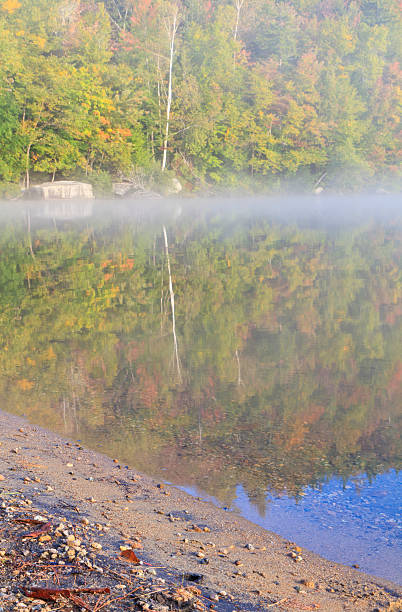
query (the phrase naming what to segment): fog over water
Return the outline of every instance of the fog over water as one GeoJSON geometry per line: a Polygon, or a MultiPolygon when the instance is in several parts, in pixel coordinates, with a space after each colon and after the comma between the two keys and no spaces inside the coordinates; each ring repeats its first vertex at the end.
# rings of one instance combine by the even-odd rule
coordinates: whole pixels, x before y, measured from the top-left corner
{"type": "Polygon", "coordinates": [[[230,198],[226,199],[18,202],[0,205],[0,397],[2,408],[82,442],[148,474],[183,487],[327,557],[397,581],[401,578],[399,563],[401,557],[400,486],[402,378],[402,205],[400,197],[378,194],[373,196],[284,198],[230,198]]]}

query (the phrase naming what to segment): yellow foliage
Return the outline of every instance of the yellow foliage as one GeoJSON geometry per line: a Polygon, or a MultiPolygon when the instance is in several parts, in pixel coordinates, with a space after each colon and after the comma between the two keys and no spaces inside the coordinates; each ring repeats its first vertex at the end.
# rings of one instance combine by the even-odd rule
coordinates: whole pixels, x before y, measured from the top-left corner
{"type": "Polygon", "coordinates": [[[49,347],[48,351],[47,352],[46,358],[50,360],[56,358],[56,355],[52,347],[49,347]]]}
{"type": "Polygon", "coordinates": [[[36,365],[36,361],[32,359],[29,357],[27,357],[27,363],[32,366],[35,366],[36,365]]]}
{"type": "Polygon", "coordinates": [[[24,391],[27,391],[31,389],[34,385],[34,383],[25,379],[22,379],[17,381],[18,386],[24,391]]]}
{"type": "Polygon", "coordinates": [[[46,44],[46,39],[42,37],[36,36],[33,40],[34,44],[36,44],[40,49],[44,49],[44,48],[46,44]]]}
{"type": "Polygon", "coordinates": [[[21,7],[21,2],[18,0],[5,0],[2,5],[2,9],[10,14],[14,13],[15,11],[21,7]]]}

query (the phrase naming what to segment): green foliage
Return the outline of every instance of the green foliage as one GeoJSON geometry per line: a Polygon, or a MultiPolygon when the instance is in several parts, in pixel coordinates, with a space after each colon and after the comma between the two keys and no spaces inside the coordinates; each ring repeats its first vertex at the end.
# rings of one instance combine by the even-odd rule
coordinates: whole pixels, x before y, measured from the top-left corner
{"type": "Polygon", "coordinates": [[[256,0],[244,3],[237,16],[234,0],[216,0],[212,3],[153,0],[94,1],[80,5],[59,0],[6,0],[0,3],[0,181],[28,183],[32,172],[37,180],[95,174],[94,181],[105,171],[113,177],[129,176],[136,171],[162,165],[168,97],[170,43],[168,26],[177,6],[179,26],[175,39],[172,78],[173,93],[167,156],[170,169],[191,189],[214,186],[220,189],[270,189],[269,185],[301,184],[301,177],[308,177],[303,189],[310,189],[325,172],[323,187],[356,190],[373,185],[398,188],[400,184],[401,46],[401,15],[398,0],[367,1],[346,3],[336,0],[324,3],[313,0],[256,0]]]}
{"type": "Polygon", "coordinates": [[[92,185],[94,189],[94,194],[97,196],[109,196],[112,192],[112,177],[107,171],[103,170],[97,170],[96,172],[92,172],[87,179],[92,185]]]}

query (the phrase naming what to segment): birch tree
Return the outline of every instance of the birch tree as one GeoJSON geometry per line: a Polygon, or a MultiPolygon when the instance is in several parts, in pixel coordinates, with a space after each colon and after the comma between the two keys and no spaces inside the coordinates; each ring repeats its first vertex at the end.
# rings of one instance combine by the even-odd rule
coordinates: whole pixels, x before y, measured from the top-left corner
{"type": "Polygon", "coordinates": [[[234,40],[237,40],[238,34],[238,30],[239,28],[241,11],[245,2],[245,0],[235,0],[236,16],[235,26],[234,31],[234,35],[233,33],[234,40]]]}
{"type": "Polygon", "coordinates": [[[170,4],[166,13],[163,18],[165,28],[169,42],[169,60],[168,85],[166,107],[166,118],[163,147],[162,170],[163,172],[166,168],[167,160],[167,153],[169,138],[169,134],[171,110],[173,91],[172,85],[173,75],[173,66],[175,50],[175,44],[176,36],[180,21],[180,16],[178,4],[170,4]]]}

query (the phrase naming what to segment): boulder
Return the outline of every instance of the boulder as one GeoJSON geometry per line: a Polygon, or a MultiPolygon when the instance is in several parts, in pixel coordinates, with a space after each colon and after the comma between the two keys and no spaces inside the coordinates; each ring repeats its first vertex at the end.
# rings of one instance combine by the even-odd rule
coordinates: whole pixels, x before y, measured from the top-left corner
{"type": "Polygon", "coordinates": [[[133,183],[127,182],[121,182],[117,183],[113,183],[112,186],[112,190],[114,195],[119,197],[123,197],[127,195],[132,191],[135,190],[135,185],[134,187],[133,183]]]}
{"type": "Polygon", "coordinates": [[[119,183],[113,183],[113,194],[118,197],[125,198],[123,197],[138,198],[140,199],[145,198],[154,198],[158,199],[162,197],[160,194],[143,188],[138,186],[133,183],[127,182],[121,182],[119,183]]]}
{"type": "Polygon", "coordinates": [[[28,198],[45,200],[62,199],[93,199],[94,197],[92,186],[91,184],[73,181],[57,181],[53,182],[48,182],[38,185],[30,187],[24,194],[24,197],[28,198]]]}
{"type": "Polygon", "coordinates": [[[177,194],[181,192],[183,188],[180,182],[177,178],[172,178],[169,182],[168,189],[168,193],[172,195],[177,194]]]}

